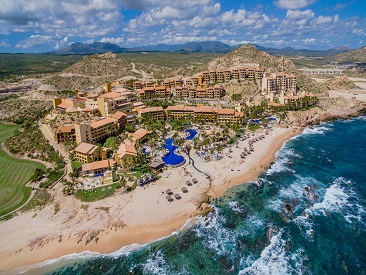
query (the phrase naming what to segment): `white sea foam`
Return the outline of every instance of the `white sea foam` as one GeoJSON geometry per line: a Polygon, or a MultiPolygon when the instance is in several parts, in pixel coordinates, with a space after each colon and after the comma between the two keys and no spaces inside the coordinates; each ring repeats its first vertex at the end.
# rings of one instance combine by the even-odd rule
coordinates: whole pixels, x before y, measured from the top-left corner
{"type": "MultiPolygon", "coordinates": [[[[236,244],[236,239],[239,234],[238,230],[230,230],[222,225],[226,222],[224,216],[220,214],[220,210],[215,206],[215,213],[210,214],[204,218],[201,219],[198,223],[199,226],[192,228],[197,235],[199,237],[203,238],[203,244],[210,249],[215,251],[219,255],[225,255],[229,254],[234,253],[233,248],[236,244]]],[[[242,231],[239,235],[245,235],[249,233],[242,231]]]]}
{"type": "Polygon", "coordinates": [[[313,242],[314,240],[314,232],[313,227],[314,223],[313,222],[309,217],[308,215],[304,216],[299,216],[292,220],[297,225],[300,230],[301,235],[307,239],[308,241],[313,242]]]}
{"type": "Polygon", "coordinates": [[[290,157],[299,157],[299,155],[294,152],[294,149],[283,147],[281,150],[276,153],[276,160],[266,172],[267,175],[272,175],[272,174],[281,172],[286,171],[292,172],[294,173],[295,171],[289,168],[288,164],[291,160],[290,161],[290,157]]]}
{"type": "Polygon", "coordinates": [[[161,275],[172,274],[170,265],[167,263],[162,252],[161,251],[157,251],[157,252],[150,255],[146,262],[142,264],[143,269],[144,273],[151,274],[157,274],[161,275]]]}
{"type": "Polygon", "coordinates": [[[350,223],[356,221],[360,223],[365,226],[365,221],[366,211],[360,203],[356,192],[349,186],[349,182],[345,178],[340,177],[335,180],[332,185],[327,188],[322,201],[305,210],[308,213],[312,215],[325,215],[329,212],[339,213],[343,215],[346,220],[350,223]]]}
{"type": "Polygon", "coordinates": [[[318,134],[325,135],[325,132],[330,131],[332,131],[332,128],[329,128],[334,125],[329,123],[325,124],[322,123],[322,124],[314,126],[306,127],[303,132],[302,134],[305,135],[311,135],[318,134]]]}
{"type": "Polygon", "coordinates": [[[254,261],[252,265],[239,272],[240,275],[251,274],[282,274],[302,274],[306,268],[303,265],[302,255],[303,251],[299,249],[293,254],[286,250],[287,241],[283,238],[283,230],[280,230],[279,233],[271,237],[270,243],[261,253],[260,258],[254,261]]]}
{"type": "MultiPolygon", "coordinates": [[[[320,185],[321,183],[317,181],[311,177],[301,177],[296,174],[296,179],[290,186],[286,187],[280,187],[280,189],[277,196],[269,200],[266,207],[279,213],[282,212],[285,204],[284,201],[294,199],[300,200],[300,202],[307,200],[306,193],[304,188],[309,185],[309,183],[320,185]]],[[[301,208],[301,204],[299,206],[295,206],[293,210],[294,213],[301,208]]]]}

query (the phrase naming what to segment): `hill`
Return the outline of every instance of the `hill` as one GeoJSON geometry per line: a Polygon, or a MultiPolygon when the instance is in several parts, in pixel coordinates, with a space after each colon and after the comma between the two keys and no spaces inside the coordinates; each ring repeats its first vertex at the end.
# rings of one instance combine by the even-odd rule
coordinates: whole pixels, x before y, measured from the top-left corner
{"type": "Polygon", "coordinates": [[[321,86],[313,80],[308,77],[304,74],[298,71],[292,61],[286,58],[271,55],[265,52],[259,50],[253,45],[246,44],[228,53],[214,59],[208,64],[208,70],[216,70],[223,69],[248,63],[252,63],[259,64],[261,68],[268,72],[283,72],[291,74],[295,74],[297,77],[297,85],[299,89],[304,91],[311,92],[315,94],[321,94],[326,91],[325,87],[321,86]]]}
{"type": "Polygon", "coordinates": [[[258,50],[255,46],[247,44],[238,48],[211,61],[208,66],[208,70],[216,70],[223,69],[247,63],[259,63],[261,67],[266,68],[266,71],[271,72],[284,71],[289,72],[294,72],[295,68],[294,64],[289,60],[284,58],[273,56],[263,51],[258,50]]]}
{"type": "Polygon", "coordinates": [[[347,52],[339,54],[336,56],[336,60],[340,62],[366,62],[366,46],[362,47],[362,48],[347,52]]]}
{"type": "Polygon", "coordinates": [[[56,51],[51,52],[50,54],[62,55],[79,54],[83,55],[88,54],[99,54],[109,52],[117,53],[124,52],[128,49],[124,48],[123,48],[115,44],[102,42],[95,42],[91,44],[84,44],[77,42],[75,42],[66,48],[56,51]]]}
{"type": "Polygon", "coordinates": [[[59,74],[47,79],[46,83],[55,85],[61,89],[69,90],[80,89],[84,89],[92,86],[96,87],[105,83],[122,77],[132,73],[128,71],[132,68],[131,64],[124,59],[119,57],[115,54],[111,53],[104,53],[106,54],[86,56],[81,60],[65,69],[59,74]]]}

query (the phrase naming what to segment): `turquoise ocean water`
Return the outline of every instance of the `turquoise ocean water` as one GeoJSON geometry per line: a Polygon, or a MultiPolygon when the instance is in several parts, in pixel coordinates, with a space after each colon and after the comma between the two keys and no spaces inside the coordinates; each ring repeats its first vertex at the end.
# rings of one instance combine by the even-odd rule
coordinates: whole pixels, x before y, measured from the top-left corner
{"type": "Polygon", "coordinates": [[[364,116],[351,120],[340,120],[304,129],[304,133],[286,142],[282,149],[277,153],[275,162],[268,170],[261,174],[257,181],[232,188],[222,197],[213,202],[214,211],[190,228],[169,237],[131,251],[124,249],[110,255],[101,255],[86,253],[79,255],[71,255],[49,262],[29,272],[35,274],[366,274],[366,120],[364,116]]]}

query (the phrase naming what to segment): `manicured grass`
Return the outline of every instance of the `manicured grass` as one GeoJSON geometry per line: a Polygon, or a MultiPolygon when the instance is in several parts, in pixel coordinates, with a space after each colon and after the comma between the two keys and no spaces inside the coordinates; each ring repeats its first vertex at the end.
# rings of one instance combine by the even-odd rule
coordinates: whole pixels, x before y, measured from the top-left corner
{"type": "Polygon", "coordinates": [[[80,168],[82,165],[83,164],[76,161],[72,161],[72,169],[74,170],[80,168]]]}
{"type": "MultiPolygon", "coordinates": [[[[36,168],[46,169],[44,165],[35,162],[13,158],[9,156],[2,150],[0,150],[0,216],[5,214],[15,209],[24,203],[29,197],[32,189],[25,187],[25,185],[34,172],[36,168]]],[[[0,142],[2,142],[6,139],[12,136],[19,126],[0,123],[0,142]]]]}
{"type": "Polygon", "coordinates": [[[113,184],[108,186],[104,186],[87,190],[80,190],[75,193],[75,196],[82,201],[94,201],[102,199],[114,194],[116,187],[119,186],[119,183],[115,183],[113,184]],[[111,189],[108,188],[111,187],[111,189]],[[104,188],[104,192],[103,190],[104,188]]]}

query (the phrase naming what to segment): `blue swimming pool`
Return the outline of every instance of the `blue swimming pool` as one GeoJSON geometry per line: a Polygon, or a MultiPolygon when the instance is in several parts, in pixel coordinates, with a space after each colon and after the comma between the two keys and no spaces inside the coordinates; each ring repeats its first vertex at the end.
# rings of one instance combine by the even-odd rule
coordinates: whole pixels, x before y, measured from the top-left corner
{"type": "Polygon", "coordinates": [[[188,134],[190,135],[186,137],[186,140],[193,140],[193,138],[197,135],[197,131],[193,129],[189,129],[184,132],[190,133],[188,134]]]}
{"type": "Polygon", "coordinates": [[[183,162],[184,161],[184,157],[176,154],[174,152],[178,147],[179,146],[174,146],[173,143],[174,140],[170,138],[166,139],[166,144],[162,147],[169,150],[169,153],[167,154],[162,158],[165,164],[172,165],[177,165],[183,162]]]}

